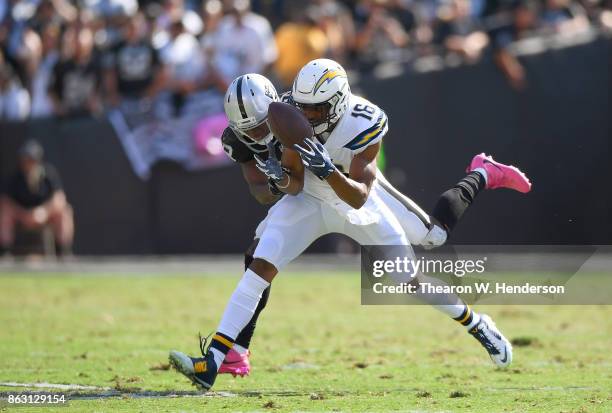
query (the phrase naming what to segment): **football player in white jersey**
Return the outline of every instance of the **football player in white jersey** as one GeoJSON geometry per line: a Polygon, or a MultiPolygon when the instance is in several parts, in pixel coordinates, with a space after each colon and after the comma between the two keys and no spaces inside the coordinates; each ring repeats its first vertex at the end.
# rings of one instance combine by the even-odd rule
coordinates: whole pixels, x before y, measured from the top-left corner
{"type": "MultiPolygon", "coordinates": [[[[336,232],[344,233],[362,244],[406,246],[405,253],[410,254],[409,240],[403,227],[388,205],[395,199],[384,187],[376,163],[380,140],[387,130],[387,118],[381,110],[364,99],[351,95],[345,72],[338,63],[320,58],[306,65],[297,77],[292,90],[292,98],[312,123],[316,135],[302,145],[283,149],[281,161],[277,160],[273,150],[267,160],[257,159],[258,166],[280,191],[290,195],[284,197],[271,208],[266,218],[259,226],[256,234],[260,241],[253,255],[253,260],[234,292],[208,349],[201,343],[203,357],[190,357],[178,351],[170,352],[170,363],[199,387],[206,390],[212,386],[227,352],[234,346],[235,339],[249,322],[255,312],[263,293],[279,270],[298,255],[315,239],[327,233],[336,232]]],[[[493,361],[500,366],[508,366],[511,360],[511,346],[486,315],[480,316],[456,297],[454,305],[435,305],[441,310],[467,327],[472,335],[486,348],[493,361]]],[[[480,177],[476,179],[477,188],[502,186],[513,187],[507,183],[515,179],[501,176],[516,170],[497,163],[481,154],[482,161],[473,160],[472,167],[480,177]],[[496,168],[497,181],[490,183],[490,168],[496,168]]],[[[252,128],[257,126],[244,106],[243,95],[232,97],[237,100],[243,120],[252,128]]],[[[228,104],[232,99],[231,93],[225,97],[228,104]]],[[[428,228],[422,221],[421,226],[429,232],[428,228]]]]}

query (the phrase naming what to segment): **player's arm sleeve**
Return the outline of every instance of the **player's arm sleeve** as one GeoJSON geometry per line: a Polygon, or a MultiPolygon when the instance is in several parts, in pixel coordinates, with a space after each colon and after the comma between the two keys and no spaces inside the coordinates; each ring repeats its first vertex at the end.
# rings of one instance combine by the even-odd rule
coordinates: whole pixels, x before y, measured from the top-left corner
{"type": "Polygon", "coordinates": [[[222,135],[222,144],[225,152],[229,158],[238,163],[245,163],[250,161],[254,159],[253,153],[251,151],[243,142],[241,142],[230,127],[227,127],[224,131],[222,135]]]}
{"type": "Polygon", "coordinates": [[[379,109],[375,122],[369,127],[360,133],[354,138],[343,146],[352,150],[357,154],[363,152],[368,147],[377,143],[379,143],[386,134],[388,130],[388,120],[386,114],[381,110],[379,109]]]}

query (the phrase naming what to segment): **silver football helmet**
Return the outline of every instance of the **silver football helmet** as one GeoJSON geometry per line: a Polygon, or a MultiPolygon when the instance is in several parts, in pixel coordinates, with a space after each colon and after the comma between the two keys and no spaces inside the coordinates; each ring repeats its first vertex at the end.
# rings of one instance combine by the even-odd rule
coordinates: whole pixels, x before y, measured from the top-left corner
{"type": "Polygon", "coordinates": [[[266,122],[268,114],[268,107],[270,103],[279,100],[277,92],[271,82],[265,77],[258,74],[250,73],[238,77],[229,86],[224,99],[224,109],[229,122],[230,127],[236,132],[238,137],[253,142],[264,144],[268,143],[274,138],[266,122]]]}

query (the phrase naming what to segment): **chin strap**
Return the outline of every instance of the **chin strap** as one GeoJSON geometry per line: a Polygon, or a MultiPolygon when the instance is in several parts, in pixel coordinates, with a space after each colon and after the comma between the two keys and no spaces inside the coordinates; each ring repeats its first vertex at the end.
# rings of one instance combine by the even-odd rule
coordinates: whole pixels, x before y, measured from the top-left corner
{"type": "Polygon", "coordinates": [[[269,133],[267,136],[259,141],[256,141],[256,143],[267,145],[268,145],[269,148],[271,143],[272,144],[274,137],[272,133],[269,133]]]}

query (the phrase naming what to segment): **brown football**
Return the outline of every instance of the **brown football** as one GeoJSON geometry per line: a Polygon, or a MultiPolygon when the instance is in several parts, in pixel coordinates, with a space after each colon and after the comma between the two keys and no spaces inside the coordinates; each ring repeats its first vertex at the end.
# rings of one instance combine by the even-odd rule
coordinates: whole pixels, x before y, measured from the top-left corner
{"type": "Polygon", "coordinates": [[[289,104],[280,102],[273,102],[269,105],[268,114],[268,123],[271,131],[276,138],[286,147],[292,148],[294,144],[302,143],[304,139],[312,137],[314,133],[312,127],[303,113],[297,108],[289,104]]]}

